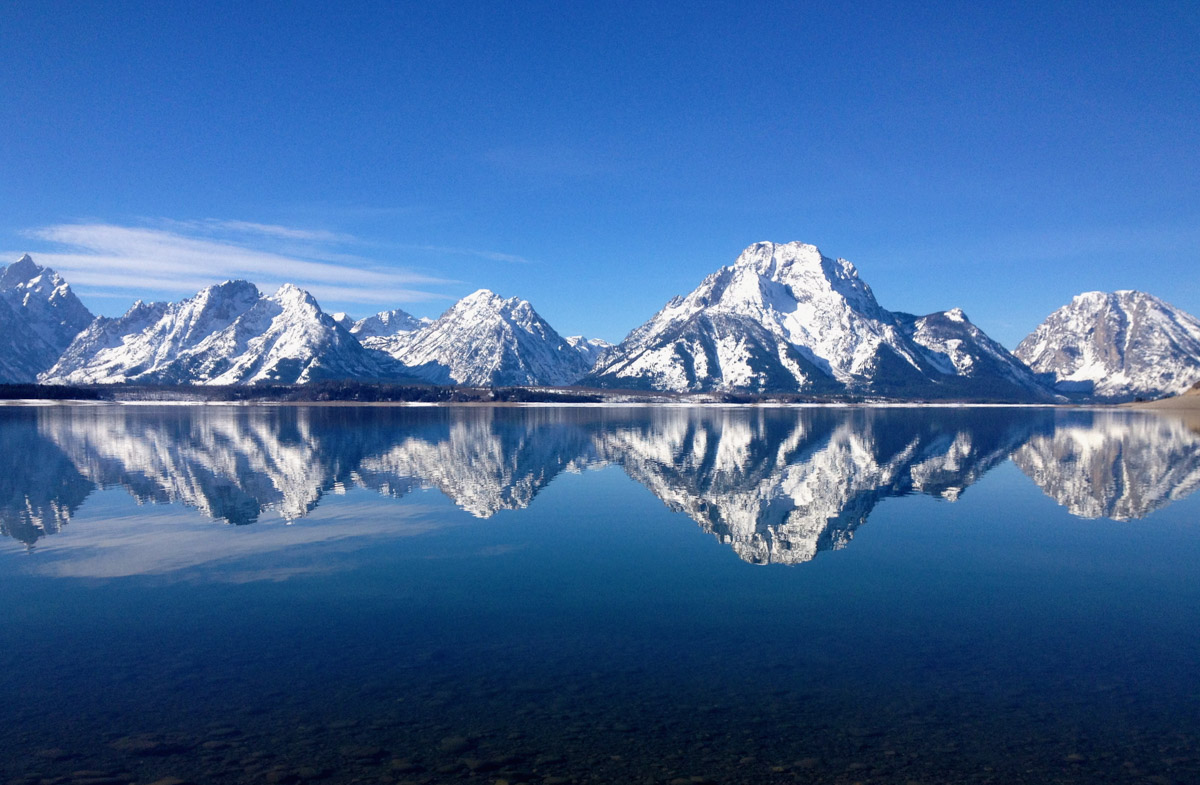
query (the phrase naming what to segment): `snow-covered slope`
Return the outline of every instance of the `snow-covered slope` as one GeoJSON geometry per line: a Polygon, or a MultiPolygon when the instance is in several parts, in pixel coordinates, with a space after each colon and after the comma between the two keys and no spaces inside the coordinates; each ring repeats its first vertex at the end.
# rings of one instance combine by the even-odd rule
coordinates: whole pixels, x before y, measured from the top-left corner
{"type": "Polygon", "coordinates": [[[927,355],[942,374],[953,378],[952,385],[961,395],[1013,399],[1045,400],[1049,397],[1047,387],[1032,370],[1013,354],[992,339],[970,321],[961,308],[919,317],[901,313],[895,314],[905,335],[927,351],[927,355]]]}
{"type": "Polygon", "coordinates": [[[348,328],[361,342],[368,338],[386,337],[414,331],[428,325],[431,321],[427,319],[419,319],[400,309],[394,309],[381,312],[353,323],[348,328]]]}
{"type": "Polygon", "coordinates": [[[181,383],[208,381],[180,376],[169,377],[164,371],[181,356],[189,354],[214,334],[226,328],[256,303],[260,296],[256,286],[246,281],[228,281],[208,287],[192,297],[176,303],[145,303],[138,301],[120,318],[99,317],[71,343],[57,363],[42,376],[42,381],[81,384],[91,383],[150,382],[181,383]]]}
{"type": "Polygon", "coordinates": [[[254,306],[204,345],[184,363],[191,375],[210,376],[211,384],[304,383],[320,379],[381,379],[395,374],[379,357],[363,348],[354,337],[325,314],[310,294],[290,284],[285,284],[273,295],[259,300],[254,306]]]}
{"type": "Polygon", "coordinates": [[[0,269],[0,383],[34,382],[39,374],[51,367],[76,335],[92,321],[93,316],[71,290],[68,284],[54,270],[37,265],[29,255],[24,255],[19,261],[0,269]]]}
{"type": "Polygon", "coordinates": [[[581,335],[567,336],[563,339],[578,351],[584,359],[588,368],[592,368],[613,349],[614,345],[602,339],[589,339],[581,335]]]}
{"type": "MultiPolygon", "coordinates": [[[[671,300],[653,319],[635,330],[596,366],[585,382],[614,387],[645,387],[676,391],[723,390],[828,392],[844,391],[890,395],[1028,397],[1029,390],[1013,391],[1011,381],[992,388],[978,371],[985,365],[1009,367],[1012,363],[977,363],[973,357],[1006,352],[975,328],[965,329],[951,349],[948,339],[935,338],[932,324],[924,328],[881,307],[850,261],[823,256],[816,247],[799,243],[758,243],[747,248],[734,263],[709,276],[689,295],[671,300]]],[[[926,321],[954,321],[944,314],[926,321]]]]}
{"type": "Polygon", "coordinates": [[[1060,390],[1116,401],[1181,393],[1200,379],[1200,320],[1151,295],[1136,291],[1124,290],[1111,293],[1093,292],[1081,294],[1051,315],[1018,345],[1015,353],[1036,372],[1051,375],[1060,390]]]}
{"type": "Polygon", "coordinates": [[[364,345],[383,351],[405,365],[415,375],[433,382],[483,386],[530,385],[559,385],[572,383],[590,369],[585,356],[564,339],[538,315],[529,302],[516,298],[504,299],[484,288],[462,299],[431,324],[411,332],[364,340],[364,345]]]}
{"type": "Polygon", "coordinates": [[[365,350],[348,332],[322,311],[310,294],[288,284],[269,297],[262,297],[254,285],[245,281],[229,281],[210,287],[179,303],[137,303],[121,318],[97,318],[66,350],[58,362],[40,378],[48,383],[100,384],[128,382],[148,384],[252,384],[265,382],[302,383],[323,378],[380,378],[393,373],[385,359],[365,350]]]}

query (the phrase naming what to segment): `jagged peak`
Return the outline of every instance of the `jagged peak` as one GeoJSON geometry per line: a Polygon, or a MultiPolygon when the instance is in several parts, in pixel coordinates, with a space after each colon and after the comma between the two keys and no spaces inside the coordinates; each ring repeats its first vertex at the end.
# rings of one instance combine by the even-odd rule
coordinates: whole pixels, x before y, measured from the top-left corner
{"type": "Polygon", "coordinates": [[[769,241],[761,241],[752,244],[743,250],[733,266],[742,266],[755,264],[764,257],[791,260],[813,260],[820,261],[823,257],[818,247],[814,245],[796,241],[784,243],[777,243],[769,241]]]}
{"type": "Polygon", "coordinates": [[[169,305],[169,303],[157,301],[152,301],[148,302],[141,299],[137,299],[124,314],[125,318],[153,311],[164,311],[169,305]]]}
{"type": "Polygon", "coordinates": [[[217,284],[212,284],[202,289],[193,296],[180,301],[180,304],[195,302],[206,303],[214,298],[223,299],[237,297],[248,297],[255,298],[259,297],[260,293],[256,285],[246,279],[229,279],[217,284]]]}
{"type": "Polygon", "coordinates": [[[465,307],[490,306],[498,308],[506,302],[503,298],[491,290],[486,288],[481,288],[459,300],[457,305],[465,307]]]}
{"type": "Polygon", "coordinates": [[[764,241],[753,244],[745,249],[734,263],[715,274],[719,276],[723,272],[739,273],[750,272],[764,278],[781,283],[792,284],[801,281],[809,282],[818,277],[827,280],[831,288],[846,293],[857,291],[856,297],[864,295],[873,300],[870,288],[860,277],[854,264],[843,258],[834,259],[823,255],[817,246],[797,241],[778,243],[764,241]]]}
{"type": "Polygon", "coordinates": [[[293,304],[303,304],[316,305],[316,301],[309,292],[291,283],[284,283],[268,298],[282,305],[293,304]]]}
{"type": "Polygon", "coordinates": [[[53,271],[36,264],[29,254],[24,254],[19,260],[7,266],[0,276],[0,288],[9,289],[29,281],[42,274],[53,271]]]}
{"type": "Polygon", "coordinates": [[[605,339],[597,338],[588,338],[583,335],[573,335],[569,336],[564,336],[564,340],[573,346],[581,344],[588,344],[596,346],[611,347],[615,345],[605,339]]]}
{"type": "MultiPolygon", "coordinates": [[[[344,317],[340,323],[344,324],[350,332],[361,339],[392,336],[410,333],[429,324],[430,320],[417,318],[405,311],[397,308],[379,312],[360,320],[353,320],[349,317],[344,317]]],[[[335,321],[338,321],[338,316],[334,315],[335,321]]]]}
{"type": "Polygon", "coordinates": [[[527,301],[518,297],[504,298],[489,289],[483,288],[459,300],[447,313],[458,315],[465,313],[482,314],[492,313],[501,316],[511,316],[534,312],[532,305],[527,301]]]}
{"type": "Polygon", "coordinates": [[[1164,307],[1175,309],[1160,298],[1145,292],[1133,289],[1124,289],[1110,292],[1096,291],[1084,292],[1074,296],[1071,301],[1060,310],[1067,311],[1085,308],[1100,308],[1106,305],[1122,308],[1126,308],[1141,303],[1150,303],[1164,307]]]}

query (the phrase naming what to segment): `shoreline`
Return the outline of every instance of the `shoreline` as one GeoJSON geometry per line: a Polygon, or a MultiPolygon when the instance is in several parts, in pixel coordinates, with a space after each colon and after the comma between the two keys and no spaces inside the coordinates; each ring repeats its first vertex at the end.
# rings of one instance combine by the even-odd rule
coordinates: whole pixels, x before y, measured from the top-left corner
{"type": "Polygon", "coordinates": [[[601,401],[597,402],[545,401],[367,401],[341,400],[315,401],[276,400],[190,400],[184,399],[134,400],[40,399],[0,399],[0,406],[26,407],[75,406],[99,407],[110,406],[152,406],[175,407],[185,406],[278,407],[340,407],[473,408],[707,408],[770,408],[774,409],[831,408],[845,409],[866,408],[874,409],[887,408],[957,409],[962,408],[1100,410],[1112,410],[1126,405],[1098,404],[960,402],[909,402],[887,401],[837,402],[789,402],[771,401],[749,402],[695,401],[601,401]]]}

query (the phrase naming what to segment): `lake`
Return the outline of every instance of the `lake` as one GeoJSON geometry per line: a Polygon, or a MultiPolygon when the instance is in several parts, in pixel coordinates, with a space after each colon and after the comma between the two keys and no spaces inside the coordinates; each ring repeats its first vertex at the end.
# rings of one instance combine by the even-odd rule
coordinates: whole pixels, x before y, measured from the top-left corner
{"type": "Polygon", "coordinates": [[[0,406],[0,782],[29,783],[541,783],[1184,783],[1200,781],[1200,436],[1182,420],[1140,412],[1003,408],[56,406],[0,406]]]}

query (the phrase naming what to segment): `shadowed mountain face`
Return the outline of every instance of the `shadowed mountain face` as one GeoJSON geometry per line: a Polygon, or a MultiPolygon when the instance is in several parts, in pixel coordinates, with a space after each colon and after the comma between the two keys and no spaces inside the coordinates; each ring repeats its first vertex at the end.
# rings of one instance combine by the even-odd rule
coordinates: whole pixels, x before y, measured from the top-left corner
{"type": "Polygon", "coordinates": [[[1010,409],[771,409],[455,408],[137,407],[91,406],[0,410],[0,532],[30,545],[65,526],[94,487],[123,488],[140,502],[183,504],[217,520],[244,526],[271,514],[289,521],[302,519],[328,496],[358,487],[397,498],[417,489],[436,488],[469,514],[485,518],[504,510],[523,510],[558,474],[615,464],[674,510],[684,513],[749,563],[801,563],[822,551],[846,546],[883,498],[923,493],[953,502],[988,471],[1010,458],[1055,501],[1082,517],[1138,518],[1200,487],[1200,437],[1177,420],[1142,415],[1010,409]]]}
{"type": "Polygon", "coordinates": [[[65,525],[94,488],[94,484],[82,475],[72,462],[53,441],[40,432],[38,412],[34,410],[18,409],[4,412],[0,420],[0,444],[5,445],[0,452],[0,533],[30,545],[43,536],[56,533],[65,525]]]}

